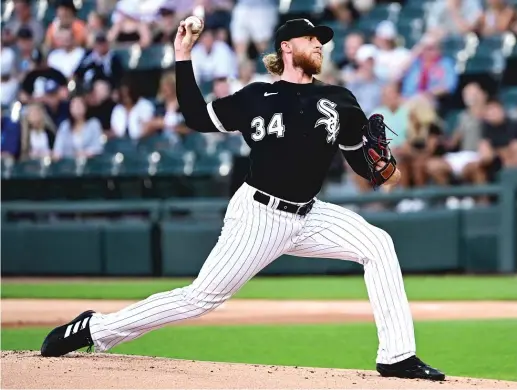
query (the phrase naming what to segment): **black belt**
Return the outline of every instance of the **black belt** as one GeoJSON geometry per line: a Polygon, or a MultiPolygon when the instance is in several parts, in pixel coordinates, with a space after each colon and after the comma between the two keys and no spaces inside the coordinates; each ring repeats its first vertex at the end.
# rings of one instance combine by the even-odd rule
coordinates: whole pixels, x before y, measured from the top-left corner
{"type": "MultiPolygon", "coordinates": [[[[276,209],[298,215],[304,216],[311,210],[315,200],[312,200],[306,204],[300,205],[290,203],[280,200],[276,208],[276,209]]],[[[257,201],[267,206],[269,204],[271,197],[263,193],[256,191],[253,197],[257,201]]]]}

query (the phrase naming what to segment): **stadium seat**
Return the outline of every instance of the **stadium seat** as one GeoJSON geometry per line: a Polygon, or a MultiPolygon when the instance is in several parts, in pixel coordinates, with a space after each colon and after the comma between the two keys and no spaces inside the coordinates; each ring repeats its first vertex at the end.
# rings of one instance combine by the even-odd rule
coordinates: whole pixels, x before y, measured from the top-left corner
{"type": "Polygon", "coordinates": [[[49,165],[46,176],[56,178],[73,177],[77,176],[78,172],[78,166],[75,159],[71,158],[65,158],[53,162],[49,165]]]}
{"type": "Polygon", "coordinates": [[[12,174],[12,178],[28,179],[43,178],[46,174],[47,168],[50,160],[45,161],[44,159],[37,159],[35,160],[29,160],[17,162],[13,167],[12,174]]]}
{"type": "Polygon", "coordinates": [[[464,69],[460,69],[460,72],[467,74],[499,74],[503,71],[504,67],[504,59],[502,55],[498,56],[493,54],[490,56],[485,56],[477,55],[473,57],[468,59],[465,64],[464,69]]]}
{"type": "Polygon", "coordinates": [[[502,102],[506,104],[512,104],[516,106],[517,106],[517,87],[512,87],[508,88],[504,88],[500,93],[499,96],[502,102]]]}
{"type": "Polygon", "coordinates": [[[374,21],[378,23],[385,20],[390,20],[396,22],[398,18],[399,14],[401,10],[400,4],[396,3],[391,3],[389,4],[381,4],[377,5],[369,12],[365,15],[363,15],[362,19],[366,19],[370,21],[374,21]]]}
{"type": "Polygon", "coordinates": [[[445,127],[444,131],[446,135],[452,135],[456,128],[458,123],[458,118],[462,110],[452,110],[447,113],[444,119],[445,119],[445,127]]]}
{"type": "Polygon", "coordinates": [[[164,151],[154,153],[151,157],[151,165],[150,174],[157,176],[181,176],[189,174],[192,172],[194,159],[194,152],[164,151]]]}
{"type": "Polygon", "coordinates": [[[7,157],[3,157],[0,159],[1,165],[1,166],[0,170],[2,179],[6,179],[10,178],[15,162],[13,158],[7,157]]]}
{"type": "Polygon", "coordinates": [[[195,159],[193,173],[192,171],[192,176],[226,176],[230,173],[231,169],[231,164],[232,160],[230,152],[220,152],[220,153],[211,155],[203,154],[198,154],[195,159]]]}
{"type": "Polygon", "coordinates": [[[207,142],[205,136],[202,134],[197,132],[193,132],[183,137],[183,146],[185,150],[189,151],[198,152],[202,153],[206,151],[207,147],[207,142]]]}
{"type": "Polygon", "coordinates": [[[100,155],[94,156],[88,159],[85,164],[83,172],[83,176],[90,177],[106,177],[111,176],[114,164],[113,155],[105,153],[100,155]]]}
{"type": "Polygon", "coordinates": [[[112,138],[108,139],[108,140],[104,146],[104,153],[112,154],[121,153],[131,153],[137,151],[137,141],[125,137],[123,138],[112,138]]]}
{"type": "Polygon", "coordinates": [[[225,138],[225,140],[217,145],[217,152],[230,152],[231,154],[240,156],[248,154],[249,148],[242,136],[236,135],[234,136],[232,135],[225,138]]]}
{"type": "Polygon", "coordinates": [[[147,176],[149,171],[150,162],[148,154],[138,153],[122,153],[115,156],[115,163],[114,170],[117,176],[147,176]]]}
{"type": "Polygon", "coordinates": [[[137,147],[140,152],[144,152],[148,154],[152,153],[154,151],[160,151],[164,150],[177,149],[179,146],[172,143],[170,139],[162,133],[157,134],[140,139],[137,145],[137,147]]]}
{"type": "Polygon", "coordinates": [[[399,20],[404,19],[412,20],[415,19],[423,19],[424,17],[425,10],[424,9],[424,4],[421,2],[418,2],[414,3],[410,3],[406,5],[404,5],[400,11],[398,18],[399,20]]]}
{"type": "Polygon", "coordinates": [[[316,0],[293,0],[287,1],[283,0],[285,1],[280,1],[280,11],[283,13],[311,13],[315,11],[316,7],[316,0]]]}

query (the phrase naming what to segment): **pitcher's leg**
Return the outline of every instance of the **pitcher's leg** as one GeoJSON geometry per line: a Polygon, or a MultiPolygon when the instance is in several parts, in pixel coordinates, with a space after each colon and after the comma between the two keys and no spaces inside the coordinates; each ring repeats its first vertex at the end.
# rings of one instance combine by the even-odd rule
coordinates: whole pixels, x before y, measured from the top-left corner
{"type": "Polygon", "coordinates": [[[403,283],[401,271],[391,237],[384,231],[370,224],[357,214],[351,211],[335,205],[323,202],[317,201],[309,216],[303,232],[294,250],[290,251],[291,255],[307,257],[334,258],[355,261],[364,265],[364,277],[378,332],[379,344],[377,362],[389,364],[401,361],[415,354],[415,343],[413,323],[410,309],[403,283]]]}
{"type": "Polygon", "coordinates": [[[245,202],[245,208],[241,214],[242,220],[231,219],[226,223],[219,241],[204,264],[196,280],[189,286],[153,295],[118,312],[104,315],[97,314],[92,317],[90,325],[91,333],[96,350],[105,351],[119,344],[136,338],[154,329],[179,321],[204,315],[222,304],[263,268],[280,255],[291,241],[289,223],[272,215],[270,211],[259,207],[257,203],[245,202]]]}

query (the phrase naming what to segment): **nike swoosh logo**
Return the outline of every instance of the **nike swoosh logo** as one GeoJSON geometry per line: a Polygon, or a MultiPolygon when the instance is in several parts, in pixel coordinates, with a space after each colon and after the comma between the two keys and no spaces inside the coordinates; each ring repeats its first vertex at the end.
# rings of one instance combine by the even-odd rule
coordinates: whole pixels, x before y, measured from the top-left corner
{"type": "Polygon", "coordinates": [[[264,93],[265,98],[266,97],[271,95],[275,95],[279,93],[278,92],[276,93],[266,93],[268,92],[264,93]]]}

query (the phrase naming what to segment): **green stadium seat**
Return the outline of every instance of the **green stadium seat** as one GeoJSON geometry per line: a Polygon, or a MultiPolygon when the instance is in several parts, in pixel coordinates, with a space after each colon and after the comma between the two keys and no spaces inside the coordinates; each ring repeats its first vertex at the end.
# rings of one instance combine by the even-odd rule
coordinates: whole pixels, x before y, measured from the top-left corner
{"type": "Polygon", "coordinates": [[[144,152],[149,154],[155,151],[169,150],[175,148],[179,147],[173,144],[172,144],[170,139],[165,134],[158,134],[152,135],[139,140],[137,147],[140,152],[144,152]]]}
{"type": "Polygon", "coordinates": [[[41,178],[45,177],[49,161],[45,162],[43,159],[38,159],[36,160],[29,160],[18,162],[13,166],[12,175],[13,178],[28,179],[32,179],[41,178]]]}
{"type": "Polygon", "coordinates": [[[401,10],[400,4],[396,3],[391,3],[389,4],[381,4],[377,5],[370,11],[365,15],[362,16],[362,19],[366,19],[370,21],[374,21],[378,23],[385,20],[391,20],[395,22],[397,21],[399,13],[401,10]]]}
{"type": "Polygon", "coordinates": [[[202,134],[197,132],[193,132],[184,136],[182,144],[185,150],[189,151],[198,152],[202,152],[206,151],[207,147],[207,142],[205,136],[202,134]]]}
{"type": "Polygon", "coordinates": [[[104,153],[112,154],[121,153],[131,153],[137,151],[137,141],[135,141],[126,137],[121,138],[112,138],[108,139],[108,140],[104,146],[104,153]]]}
{"type": "Polygon", "coordinates": [[[410,20],[417,19],[423,19],[424,17],[425,10],[424,9],[424,4],[420,2],[416,2],[418,3],[410,3],[404,6],[401,10],[399,14],[399,20],[402,19],[406,19],[410,20]]]}
{"type": "Polygon", "coordinates": [[[450,135],[454,132],[457,126],[458,122],[458,118],[462,110],[452,110],[447,113],[444,119],[445,121],[445,128],[444,130],[445,134],[450,135]]]}
{"type": "Polygon", "coordinates": [[[231,168],[232,158],[230,152],[219,152],[221,153],[209,155],[205,154],[198,154],[195,161],[192,176],[227,176],[231,172],[231,168]]]}
{"type": "Polygon", "coordinates": [[[504,60],[502,56],[499,58],[492,56],[487,57],[483,56],[475,56],[467,60],[464,73],[470,74],[487,73],[499,73],[503,71],[504,65],[504,60]]]}
{"type": "Polygon", "coordinates": [[[115,171],[117,176],[147,176],[149,173],[149,169],[150,163],[148,154],[138,153],[122,153],[115,156],[115,171]]]}
{"type": "Polygon", "coordinates": [[[111,154],[107,154],[105,153],[100,155],[94,156],[88,159],[85,164],[83,172],[83,176],[90,177],[108,177],[112,175],[112,171],[114,164],[114,156],[111,154]]]}
{"type": "Polygon", "coordinates": [[[511,88],[506,88],[501,91],[499,95],[500,98],[503,103],[508,105],[512,104],[517,107],[517,87],[509,87],[511,88]]]}
{"type": "Polygon", "coordinates": [[[77,171],[78,166],[75,159],[64,158],[53,162],[49,165],[48,170],[46,176],[55,178],[72,177],[76,177],[78,172],[77,171]]]}
{"type": "Polygon", "coordinates": [[[194,156],[193,152],[162,151],[154,153],[151,157],[151,164],[155,169],[151,169],[151,173],[157,176],[181,176],[190,174],[193,168],[194,156]]]}
{"type": "Polygon", "coordinates": [[[310,13],[315,11],[316,7],[316,0],[291,0],[290,4],[288,9],[282,11],[288,11],[285,13],[310,13]]]}
{"type": "Polygon", "coordinates": [[[234,155],[243,155],[247,154],[248,148],[249,148],[242,136],[235,136],[231,135],[231,136],[226,137],[224,141],[223,141],[217,145],[217,152],[222,152],[226,151],[231,153],[234,155]]]}

